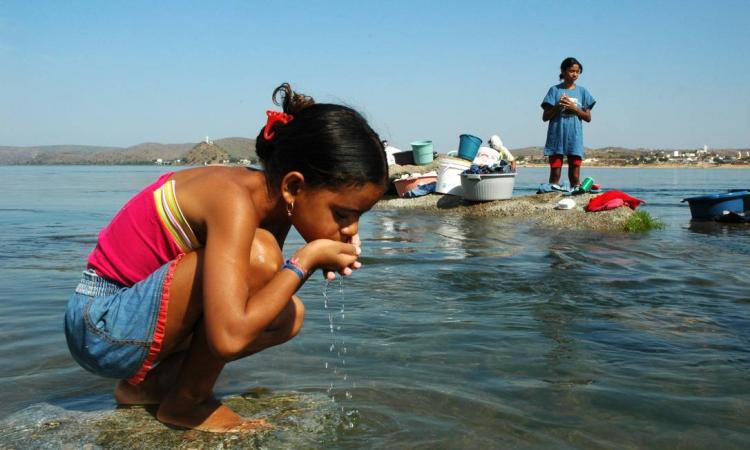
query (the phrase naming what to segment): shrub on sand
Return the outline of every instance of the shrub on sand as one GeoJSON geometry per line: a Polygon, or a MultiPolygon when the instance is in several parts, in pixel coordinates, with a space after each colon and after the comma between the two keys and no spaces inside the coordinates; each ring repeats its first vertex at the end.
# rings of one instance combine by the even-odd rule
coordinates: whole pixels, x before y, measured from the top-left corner
{"type": "Polygon", "coordinates": [[[632,215],[624,225],[624,231],[631,232],[642,233],[654,229],[662,229],[666,226],[662,221],[651,216],[647,211],[639,210],[632,214],[632,215]]]}

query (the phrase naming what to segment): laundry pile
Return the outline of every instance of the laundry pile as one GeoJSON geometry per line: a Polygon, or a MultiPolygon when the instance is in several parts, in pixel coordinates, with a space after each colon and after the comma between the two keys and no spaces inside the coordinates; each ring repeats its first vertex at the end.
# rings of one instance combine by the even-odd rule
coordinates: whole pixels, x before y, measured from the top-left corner
{"type": "Polygon", "coordinates": [[[504,160],[499,161],[488,165],[483,165],[473,164],[463,173],[472,174],[486,174],[509,173],[513,173],[512,167],[508,161],[504,160]]]}

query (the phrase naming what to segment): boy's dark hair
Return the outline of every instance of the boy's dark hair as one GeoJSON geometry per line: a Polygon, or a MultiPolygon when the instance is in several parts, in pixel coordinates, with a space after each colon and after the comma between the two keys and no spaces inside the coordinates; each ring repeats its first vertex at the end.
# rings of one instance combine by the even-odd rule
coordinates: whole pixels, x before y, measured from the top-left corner
{"type": "Polygon", "coordinates": [[[286,124],[277,122],[271,127],[274,135],[270,140],[266,140],[262,129],[256,140],[256,152],[263,165],[271,189],[276,190],[283,176],[292,171],[298,171],[304,175],[306,183],[313,187],[338,188],[345,186],[361,186],[370,182],[385,186],[388,178],[388,169],[386,155],[380,138],[359,113],[349,107],[333,104],[317,103],[310,97],[294,92],[288,83],[283,83],[273,91],[272,98],[275,104],[282,106],[284,112],[292,115],[293,119],[286,124]]]}
{"type": "Polygon", "coordinates": [[[576,58],[572,57],[566,57],[562,62],[560,68],[560,72],[559,79],[563,80],[563,74],[567,69],[576,64],[579,66],[581,75],[583,72],[583,66],[576,58]]]}

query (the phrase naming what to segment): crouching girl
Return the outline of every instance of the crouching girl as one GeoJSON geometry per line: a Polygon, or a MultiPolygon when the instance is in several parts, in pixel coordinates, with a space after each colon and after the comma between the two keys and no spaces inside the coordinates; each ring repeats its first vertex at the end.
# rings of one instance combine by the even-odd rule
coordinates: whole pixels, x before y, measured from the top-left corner
{"type": "Polygon", "coordinates": [[[213,397],[213,387],[225,364],[294,338],[303,324],[304,306],[294,294],[316,268],[332,277],[335,271],[347,276],[359,267],[358,218],[376,203],[385,190],[387,179],[386,157],[379,137],[358,112],[341,105],[317,103],[283,83],[271,96],[284,112],[268,112],[268,121],[257,137],[256,150],[265,170],[257,171],[242,167],[201,167],[166,173],[127,202],[100,233],[96,246],[88,258],[87,269],[69,302],[65,317],[66,338],[74,360],[94,374],[120,379],[113,392],[119,404],[158,404],[157,419],[170,425],[216,432],[250,430],[266,424],[241,417],[213,397]],[[284,263],[281,248],[292,225],[307,242],[284,263]]]}

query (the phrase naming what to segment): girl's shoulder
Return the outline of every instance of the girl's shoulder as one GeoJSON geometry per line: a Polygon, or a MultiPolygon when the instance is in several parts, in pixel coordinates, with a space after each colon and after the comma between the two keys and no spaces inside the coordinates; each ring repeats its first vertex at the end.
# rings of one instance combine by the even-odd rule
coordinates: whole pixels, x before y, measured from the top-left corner
{"type": "Polygon", "coordinates": [[[262,175],[244,168],[223,166],[208,166],[200,168],[189,169],[175,173],[174,177],[181,192],[185,198],[194,198],[200,200],[196,202],[203,208],[217,203],[222,204],[242,202],[251,200],[248,194],[251,190],[261,188],[261,181],[262,175]]]}
{"type": "Polygon", "coordinates": [[[210,223],[231,227],[241,224],[245,227],[255,227],[260,221],[259,210],[253,199],[253,192],[265,190],[266,186],[263,176],[242,167],[208,166],[175,173],[176,177],[182,175],[176,182],[180,207],[191,225],[203,230],[205,236],[210,223]]]}

